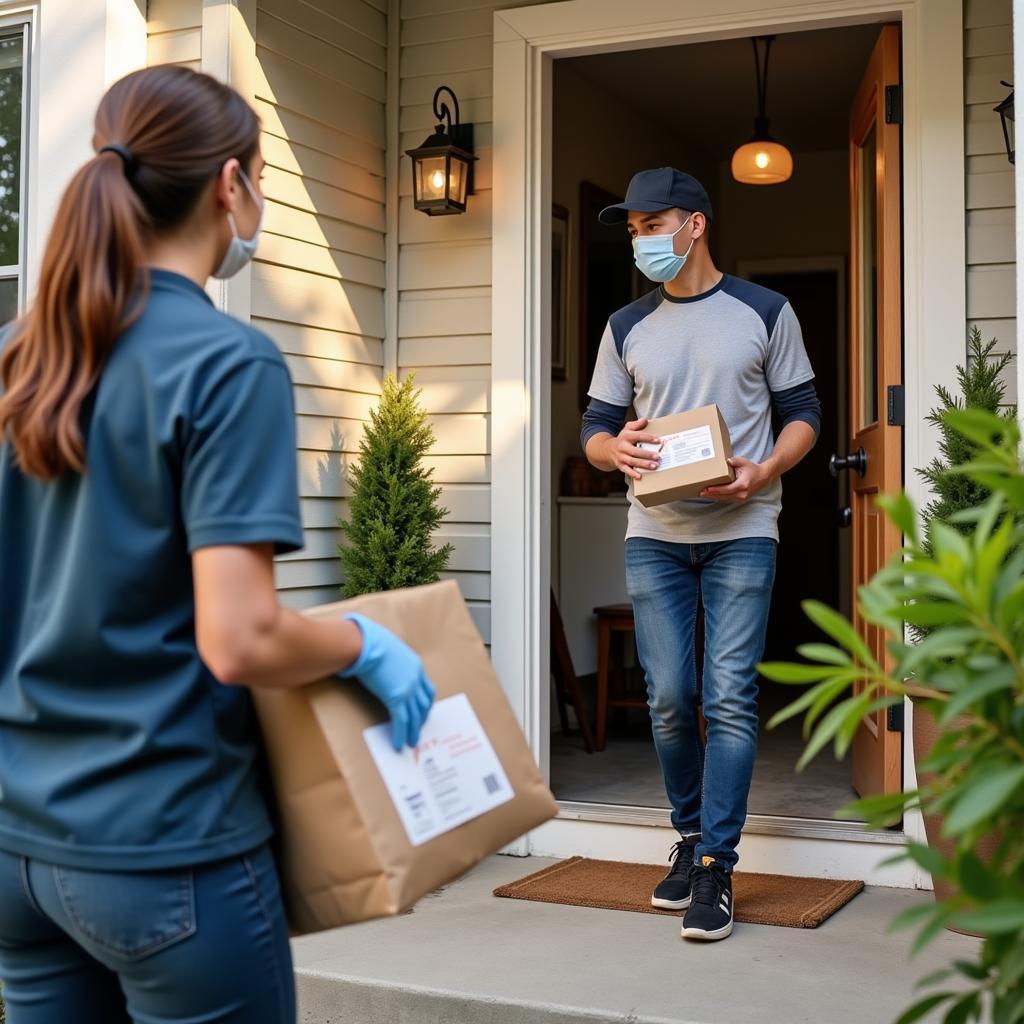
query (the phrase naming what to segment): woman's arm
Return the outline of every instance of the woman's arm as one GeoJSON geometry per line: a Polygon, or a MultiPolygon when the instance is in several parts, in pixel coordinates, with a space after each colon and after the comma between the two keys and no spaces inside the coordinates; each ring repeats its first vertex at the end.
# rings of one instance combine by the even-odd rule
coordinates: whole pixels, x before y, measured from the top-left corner
{"type": "Polygon", "coordinates": [[[362,650],[363,638],[359,626],[351,620],[316,621],[280,606],[274,584],[272,548],[271,544],[246,546],[214,546],[197,549],[192,556],[198,652],[209,669],[222,683],[281,688],[297,687],[352,666],[362,650]]]}

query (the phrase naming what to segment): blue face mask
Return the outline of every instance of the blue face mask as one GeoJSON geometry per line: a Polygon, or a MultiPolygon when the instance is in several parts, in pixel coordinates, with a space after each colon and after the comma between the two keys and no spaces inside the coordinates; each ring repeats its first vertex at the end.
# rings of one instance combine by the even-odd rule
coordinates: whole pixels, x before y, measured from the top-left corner
{"type": "Polygon", "coordinates": [[[674,237],[684,228],[691,218],[687,217],[677,230],[669,234],[638,236],[633,239],[634,259],[639,270],[650,280],[657,283],[663,283],[673,280],[683,268],[693,247],[694,239],[682,256],[674,252],[674,237]]]}

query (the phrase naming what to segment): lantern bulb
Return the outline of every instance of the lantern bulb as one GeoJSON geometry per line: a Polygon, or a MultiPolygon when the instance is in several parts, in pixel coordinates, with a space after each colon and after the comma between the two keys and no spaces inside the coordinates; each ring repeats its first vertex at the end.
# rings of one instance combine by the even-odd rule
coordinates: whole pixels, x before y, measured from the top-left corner
{"type": "Polygon", "coordinates": [[[756,154],[755,159],[756,166],[761,169],[767,168],[769,161],[769,157],[767,153],[761,151],[756,154]]]}
{"type": "Polygon", "coordinates": [[[445,176],[439,169],[431,175],[431,185],[433,189],[438,191],[442,190],[445,184],[445,176]]]}

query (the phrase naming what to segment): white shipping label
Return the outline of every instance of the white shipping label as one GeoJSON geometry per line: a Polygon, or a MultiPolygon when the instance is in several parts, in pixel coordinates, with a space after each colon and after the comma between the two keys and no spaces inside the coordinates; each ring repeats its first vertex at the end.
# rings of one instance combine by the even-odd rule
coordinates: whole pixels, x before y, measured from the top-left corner
{"type": "Polygon", "coordinates": [[[392,746],[390,722],[364,729],[364,737],[412,845],[418,846],[511,800],[514,793],[495,752],[466,695],[461,694],[438,701],[432,708],[415,748],[404,747],[400,754],[392,746]]]}
{"type": "Polygon", "coordinates": [[[656,472],[662,471],[714,458],[715,452],[711,429],[706,424],[683,431],[665,435],[661,439],[660,445],[644,441],[636,446],[642,449],[661,452],[661,458],[656,472]]]}

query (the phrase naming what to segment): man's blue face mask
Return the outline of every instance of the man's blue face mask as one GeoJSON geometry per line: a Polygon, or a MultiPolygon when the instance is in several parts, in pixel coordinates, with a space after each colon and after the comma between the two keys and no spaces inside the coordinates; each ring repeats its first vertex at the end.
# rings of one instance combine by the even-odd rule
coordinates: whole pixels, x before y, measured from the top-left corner
{"type": "Polygon", "coordinates": [[[685,253],[681,255],[674,253],[674,237],[684,228],[691,218],[692,214],[671,234],[661,234],[638,236],[633,239],[634,260],[639,270],[650,280],[657,283],[663,283],[673,280],[684,266],[696,239],[692,239],[685,253]]]}

